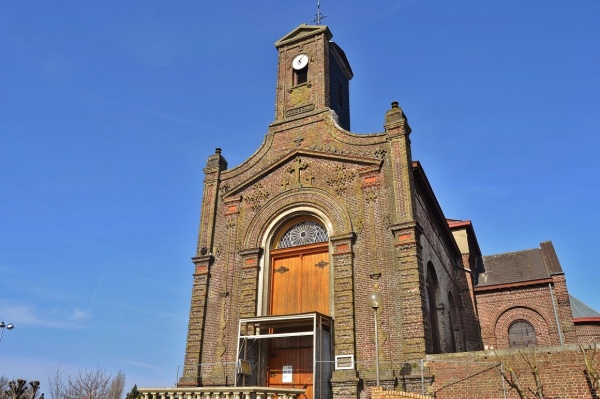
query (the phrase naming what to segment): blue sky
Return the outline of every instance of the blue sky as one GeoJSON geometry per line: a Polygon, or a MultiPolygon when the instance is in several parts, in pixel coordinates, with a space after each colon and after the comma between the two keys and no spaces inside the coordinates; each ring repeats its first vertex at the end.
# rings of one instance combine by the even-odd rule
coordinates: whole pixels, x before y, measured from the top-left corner
{"type": "MultiPolygon", "coordinates": [[[[172,386],[183,361],[190,295],[205,159],[219,146],[231,167],[241,163],[257,149],[273,119],[277,53],[272,44],[300,24],[313,20],[317,1],[127,1],[76,2],[5,1],[0,4],[0,213],[0,320],[16,324],[0,341],[0,375],[41,380],[43,387],[58,368],[66,373],[100,365],[111,371],[123,370],[127,378],[126,386],[172,386]]],[[[351,126],[356,133],[380,132],[391,101],[399,100],[412,126],[413,158],[421,161],[447,218],[472,219],[484,255],[535,248],[543,241],[553,240],[572,294],[599,311],[597,260],[600,184],[600,126],[600,2],[596,1],[516,1],[324,0],[320,6],[336,42],[345,50],[355,75],[351,83],[351,126]]]]}

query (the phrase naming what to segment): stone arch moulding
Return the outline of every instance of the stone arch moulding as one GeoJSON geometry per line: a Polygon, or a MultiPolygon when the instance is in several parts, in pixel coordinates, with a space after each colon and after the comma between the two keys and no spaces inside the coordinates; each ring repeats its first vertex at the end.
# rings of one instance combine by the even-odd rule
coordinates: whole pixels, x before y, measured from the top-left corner
{"type": "Polygon", "coordinates": [[[496,343],[496,349],[507,349],[510,347],[509,342],[509,328],[516,320],[524,320],[531,324],[535,330],[538,344],[540,346],[547,346],[552,345],[552,340],[549,333],[548,324],[547,320],[539,313],[533,309],[526,307],[512,307],[501,314],[496,321],[495,331],[496,343]]]}
{"type": "Polygon", "coordinates": [[[330,237],[345,234],[352,232],[352,224],[348,212],[340,202],[328,193],[317,189],[308,190],[304,189],[297,189],[288,191],[273,198],[264,205],[253,219],[244,235],[244,248],[267,247],[269,235],[288,219],[296,215],[311,214],[321,219],[330,237]]]}

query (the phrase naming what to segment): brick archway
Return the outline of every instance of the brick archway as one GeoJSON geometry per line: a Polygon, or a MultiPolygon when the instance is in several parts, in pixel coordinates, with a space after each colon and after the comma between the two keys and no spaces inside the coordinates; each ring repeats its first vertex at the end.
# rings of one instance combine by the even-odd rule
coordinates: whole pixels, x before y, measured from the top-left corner
{"type": "Polygon", "coordinates": [[[537,342],[539,346],[547,346],[552,344],[548,329],[548,322],[537,312],[531,308],[523,307],[513,307],[502,313],[497,319],[495,327],[496,349],[506,349],[510,348],[509,339],[509,327],[518,320],[524,320],[531,324],[535,330],[537,338],[537,342]]]}

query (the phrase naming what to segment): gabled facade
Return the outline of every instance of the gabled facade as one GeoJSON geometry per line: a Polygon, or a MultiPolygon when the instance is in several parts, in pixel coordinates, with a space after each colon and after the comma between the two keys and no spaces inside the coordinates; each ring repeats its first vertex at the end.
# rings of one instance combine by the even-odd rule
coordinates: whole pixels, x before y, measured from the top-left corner
{"type": "Polygon", "coordinates": [[[424,354],[473,350],[482,348],[468,279],[473,278],[465,271],[460,250],[420,165],[412,161],[409,136],[411,131],[404,111],[395,102],[385,114],[384,132],[366,135],[350,133],[349,88],[352,71],[343,50],[331,41],[332,35],[326,26],[301,25],[275,44],[279,55],[276,91],[275,117],[261,146],[242,164],[230,169],[219,148],[206,164],[197,252],[194,261],[193,289],[183,377],[179,380],[180,387],[242,385],[306,387],[307,398],[357,397],[376,381],[376,346],[382,385],[392,387],[421,378],[416,369],[424,354]],[[366,298],[374,291],[383,295],[383,305],[377,309],[379,338],[377,346],[373,337],[375,315],[366,298]]]}

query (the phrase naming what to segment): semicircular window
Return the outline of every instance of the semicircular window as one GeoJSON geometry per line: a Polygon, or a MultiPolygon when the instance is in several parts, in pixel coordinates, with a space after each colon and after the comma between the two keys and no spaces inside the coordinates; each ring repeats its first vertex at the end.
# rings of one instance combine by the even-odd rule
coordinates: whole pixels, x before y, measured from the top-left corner
{"type": "Polygon", "coordinates": [[[294,225],[283,234],[277,246],[279,248],[286,248],[329,241],[328,235],[325,229],[321,226],[313,221],[304,221],[294,225]]]}
{"type": "Polygon", "coordinates": [[[525,320],[518,319],[509,328],[509,342],[510,348],[524,348],[533,346],[537,346],[536,332],[534,328],[530,323],[525,320]]]}

